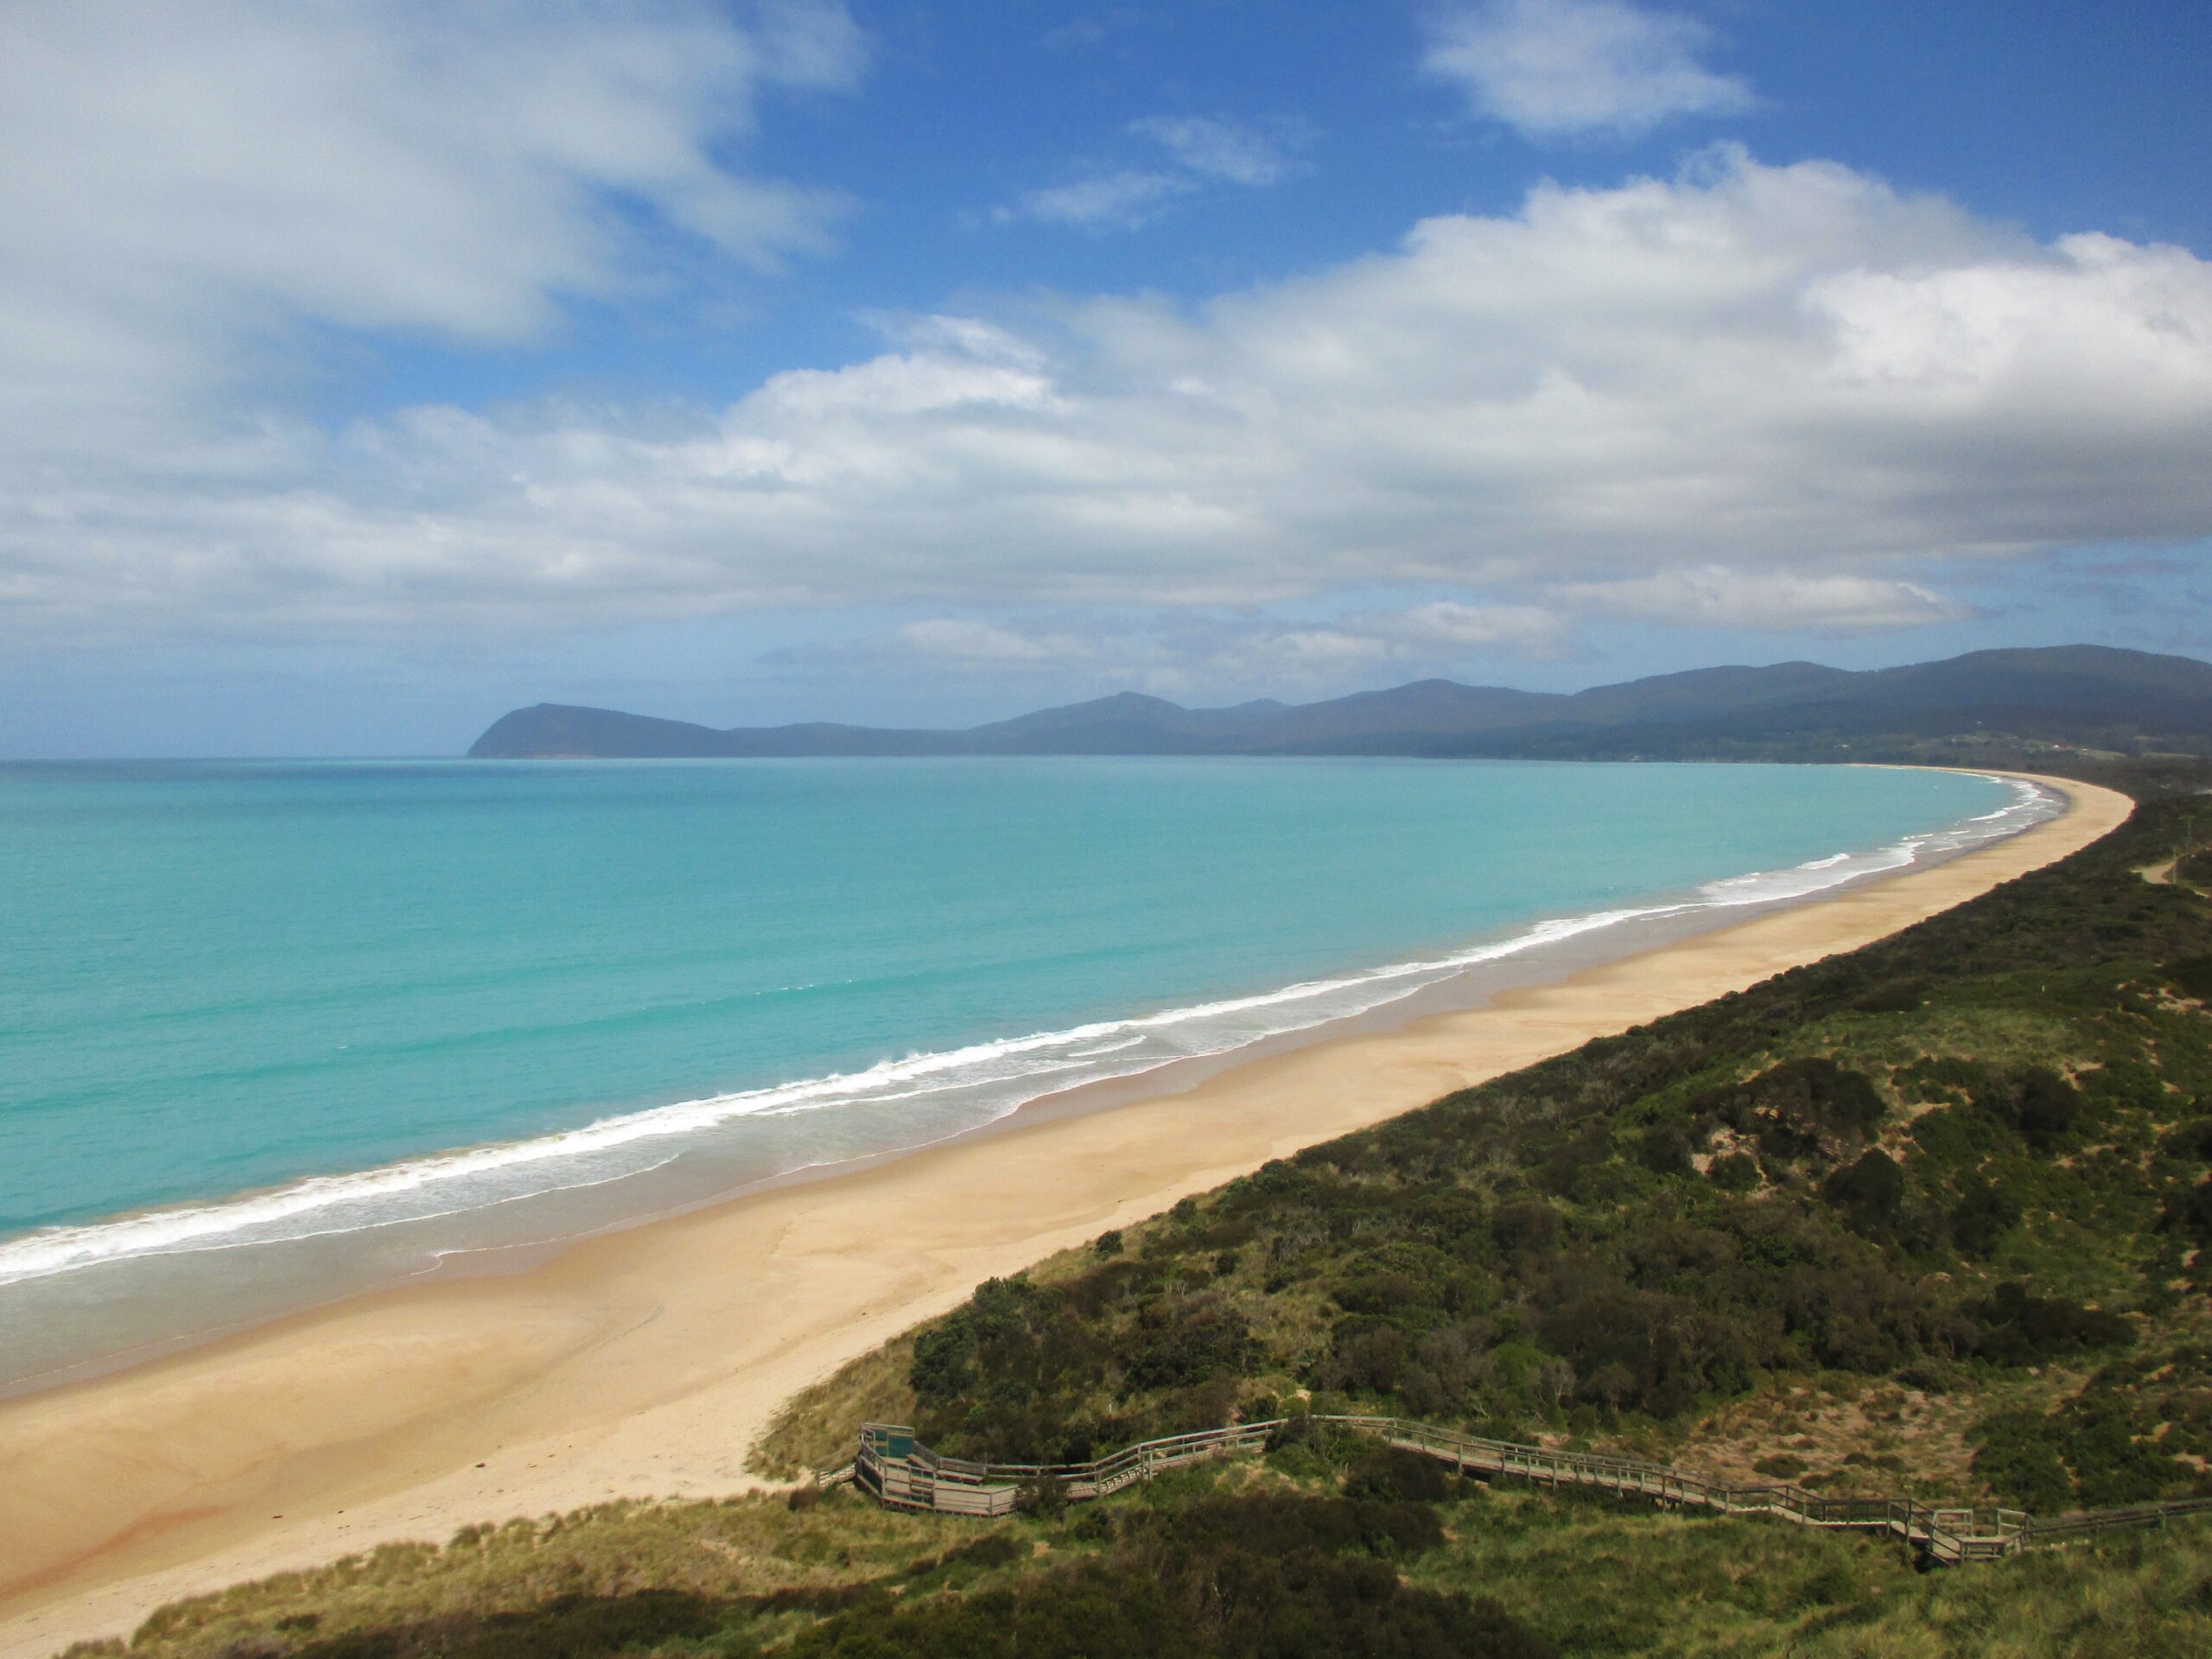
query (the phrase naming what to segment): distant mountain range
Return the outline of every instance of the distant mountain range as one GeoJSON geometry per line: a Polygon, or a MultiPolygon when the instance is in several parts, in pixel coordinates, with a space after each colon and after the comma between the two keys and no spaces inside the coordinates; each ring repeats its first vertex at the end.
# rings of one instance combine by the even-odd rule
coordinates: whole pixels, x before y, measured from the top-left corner
{"type": "Polygon", "coordinates": [[[500,759],[1099,754],[1368,754],[1510,758],[1816,757],[1946,740],[1997,740],[2130,750],[2164,747],[2202,753],[2212,745],[2212,664],[2095,645],[1984,651],[1929,664],[1857,672],[1805,663],[1699,670],[1564,694],[1530,692],[1434,679],[1303,705],[1263,699],[1225,708],[1192,709],[1132,691],[961,730],[880,728],[821,722],[728,729],[592,708],[541,703],[503,715],[470,748],[471,757],[500,759]]]}

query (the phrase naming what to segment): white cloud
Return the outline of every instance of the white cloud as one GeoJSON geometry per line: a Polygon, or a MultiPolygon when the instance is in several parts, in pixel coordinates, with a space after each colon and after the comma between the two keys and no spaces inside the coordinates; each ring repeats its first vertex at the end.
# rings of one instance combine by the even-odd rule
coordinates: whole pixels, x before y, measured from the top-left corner
{"type": "Polygon", "coordinates": [[[1805,574],[1783,570],[1743,570],[1707,564],[1610,582],[1558,584],[1550,590],[1554,598],[1577,607],[1635,620],[1688,626],[1786,632],[1883,631],[1961,619],[1968,610],[1921,583],[1872,575],[1805,574]]]}
{"type": "Polygon", "coordinates": [[[19,448],[66,436],[76,419],[130,422],[239,379],[260,349],[303,325],[413,332],[470,342],[519,340],[546,329],[566,298],[620,296],[645,282],[622,223],[631,213],[721,258],[761,269],[823,247],[842,205],[832,195],[733,171],[720,156],[752,128],[764,87],[843,87],[859,73],[862,44],[841,3],[763,0],[745,28],[706,0],[632,7],[597,0],[548,8],[508,0],[450,8],[425,0],[0,0],[0,436],[19,448]]]}
{"type": "Polygon", "coordinates": [[[1024,194],[1016,202],[996,211],[1001,222],[1024,218],[1087,230],[1138,228],[1153,219],[1166,203],[1198,188],[1188,175],[1140,169],[1125,169],[1024,194]]]}
{"type": "Polygon", "coordinates": [[[1096,15],[1078,17],[1048,29],[1039,37],[1039,45],[1049,51],[1072,52],[1090,50],[1144,21],[1144,14],[1134,6],[1116,6],[1096,15]]]}
{"type": "Polygon", "coordinates": [[[1220,118],[1158,116],[1132,122],[1130,131],[1160,143],[1181,166],[1201,177],[1250,187],[1262,187],[1279,182],[1287,173],[1287,162],[1277,140],[1249,127],[1220,118]]]}
{"type": "Polygon", "coordinates": [[[1024,618],[957,615],[930,617],[855,640],[794,648],[776,656],[777,671],[805,678],[860,679],[869,684],[941,680],[946,671],[1042,697],[1130,689],[1197,701],[1240,699],[1261,693],[1306,697],[1338,693],[1382,677],[1473,672],[1502,658],[1541,658],[1561,653],[1568,623],[1558,611],[1531,604],[1427,601],[1396,610],[1363,610],[1296,620],[1237,611],[1059,612],[1024,618]]]}
{"type": "Polygon", "coordinates": [[[936,618],[906,624],[893,635],[897,645],[916,655],[963,667],[1008,666],[1025,668],[1085,663],[1097,654],[1092,641],[1063,630],[1037,633],[974,618],[936,618]]]}
{"type": "Polygon", "coordinates": [[[1654,617],[1860,628],[1948,613],[1915,579],[1935,563],[2001,559],[2086,543],[2183,543],[2212,535],[2212,266],[2183,250],[2083,235],[2047,245],[1830,163],[1770,168],[1722,150],[1680,177],[1598,189],[1538,188],[1515,213],[1425,220],[1394,251],[1190,308],[1119,298],[902,323],[891,349],[847,367],[781,374],[715,414],[556,406],[486,414],[424,408],[336,437],[244,416],[138,450],[88,442],[63,474],[0,452],[0,591],[16,630],[110,630],[143,618],[287,630],[499,624],[533,627],[781,606],[1251,607],[1356,588],[1504,595],[1507,605],[1380,626],[1338,621],[1273,647],[1283,658],[1382,648],[1417,626],[1503,649],[1545,650],[1546,613],[1606,607],[1654,617]]]}
{"type": "Polygon", "coordinates": [[[1700,61],[1711,32],[1694,18],[1613,0],[1482,0],[1437,13],[1424,66],[1430,73],[1460,84],[1476,111],[1537,139],[1602,131],[1635,134],[1675,117],[1740,113],[1755,103],[1748,87],[1738,78],[1713,73],[1700,61]]]}
{"type": "Polygon", "coordinates": [[[1410,650],[1462,652],[1476,648],[1497,649],[1526,656],[1554,655],[1563,645],[1567,621],[1554,610],[1529,604],[1471,604],[1451,601],[1436,601],[1416,606],[1394,617],[1369,619],[1387,637],[1395,637],[1410,650]]]}
{"type": "Polygon", "coordinates": [[[1291,170],[1281,135],[1291,129],[1266,132],[1223,118],[1157,116],[1132,121],[1126,130],[1165,151],[1166,165],[1121,168],[1096,173],[1066,184],[1031,191],[995,210],[993,216],[1001,224],[1025,219],[1090,231],[1134,230],[1153,221],[1171,204],[1217,183],[1256,188],[1280,182],[1291,170]]]}

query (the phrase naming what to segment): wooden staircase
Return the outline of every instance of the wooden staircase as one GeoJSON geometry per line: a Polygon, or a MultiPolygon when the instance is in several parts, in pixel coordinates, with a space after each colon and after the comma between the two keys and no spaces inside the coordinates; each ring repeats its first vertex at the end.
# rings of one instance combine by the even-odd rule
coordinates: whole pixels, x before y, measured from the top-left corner
{"type": "MultiPolygon", "coordinates": [[[[1670,1507],[1694,1506],[1724,1513],[1769,1516],[1796,1525],[1880,1532],[1904,1540],[1931,1563],[1948,1566],[1999,1558],[2025,1548],[2069,1543],[2117,1529],[2161,1526],[2177,1517],[2212,1512],[2212,1497],[2038,1518],[2019,1510],[1985,1506],[1935,1505],[1910,1497],[1827,1497],[1789,1483],[1734,1486],[1656,1463],[1481,1438],[1398,1418],[1327,1414],[1303,1420],[1348,1427],[1475,1475],[1582,1487],[1670,1507]]],[[[941,1457],[918,1442],[910,1427],[865,1424],[853,1462],[816,1477],[821,1486],[853,1481],[888,1508],[992,1517],[1013,1513],[1025,1495],[1051,1482],[1071,1502],[1099,1498],[1180,1464],[1263,1447],[1271,1435],[1294,1420],[1273,1420],[1141,1442],[1090,1463],[1055,1465],[984,1463],[941,1457]]]]}

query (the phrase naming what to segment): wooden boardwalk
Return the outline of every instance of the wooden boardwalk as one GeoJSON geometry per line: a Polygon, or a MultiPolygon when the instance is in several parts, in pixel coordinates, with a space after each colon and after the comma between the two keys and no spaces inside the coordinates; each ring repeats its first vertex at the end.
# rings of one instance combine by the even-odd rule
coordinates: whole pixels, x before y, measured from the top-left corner
{"type": "MultiPolygon", "coordinates": [[[[2117,1529],[2162,1526],[2171,1518],[2212,1512],[2212,1497],[2038,1518],[2018,1510],[1986,1506],[1933,1504],[1911,1497],[1827,1497],[1789,1483],[1734,1486],[1656,1463],[1484,1439],[1398,1418],[1328,1414],[1306,1421],[1338,1425],[1448,1464],[1462,1473],[1592,1489],[1628,1499],[1732,1514],[1768,1516],[1797,1525],[1880,1532],[1904,1541],[1932,1562],[1947,1566],[2006,1556],[2022,1549],[2073,1542],[2117,1529]]],[[[866,1424],[854,1462],[816,1478],[823,1485],[852,1480],[889,1508],[992,1517],[1014,1512],[1026,1492],[1050,1481],[1072,1502],[1103,1497],[1166,1469],[1200,1459],[1259,1449],[1287,1420],[1274,1420],[1142,1442],[1091,1462],[1061,1465],[983,1463],[939,1457],[902,1426],[866,1424]]]]}

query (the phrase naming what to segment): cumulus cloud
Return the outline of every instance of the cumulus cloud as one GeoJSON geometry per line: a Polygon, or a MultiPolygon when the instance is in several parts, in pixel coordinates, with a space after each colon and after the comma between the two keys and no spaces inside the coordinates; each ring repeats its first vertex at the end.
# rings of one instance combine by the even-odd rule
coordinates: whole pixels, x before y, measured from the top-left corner
{"type": "Polygon", "coordinates": [[[1479,648],[1533,657],[1554,655],[1562,644],[1567,624],[1557,611],[1540,605],[1501,603],[1473,604],[1452,601],[1433,601],[1396,613],[1361,617],[1369,632],[1396,643],[1403,654],[1458,654],[1479,648]]]}
{"type": "Polygon", "coordinates": [[[695,0],[632,7],[593,0],[550,9],[511,0],[449,8],[423,0],[200,0],[188,7],[152,0],[3,0],[0,25],[0,429],[15,446],[44,445],[71,412],[122,422],[240,378],[271,340],[303,327],[409,332],[470,343],[522,340],[547,328],[567,299],[620,296],[642,282],[626,221],[759,270],[824,248],[843,204],[834,195],[734,171],[721,157],[751,127],[764,88],[849,86],[861,68],[861,37],[836,0],[763,0],[734,22],[728,9],[695,0]]]}
{"type": "MultiPolygon", "coordinates": [[[[20,455],[1,460],[0,588],[19,627],[87,628],[145,613],[284,628],[498,622],[531,626],[777,606],[1262,607],[1353,588],[1507,595],[1528,649],[1549,625],[1534,613],[1606,607],[1656,617],[1824,617],[1840,628],[1930,619],[1945,601],[1899,582],[1929,568],[2092,543],[2184,543],[2212,531],[2212,266],[2183,250],[2086,234],[2045,244],[1831,163],[1770,167],[1724,149],[1677,176],[1590,189],[1539,188],[1512,213],[1427,219],[1395,250],[1186,308],[1154,299],[1102,298],[897,324],[885,351],[845,367],[784,373],[711,414],[550,405],[491,414],[425,408],[325,437],[256,418],[154,451],[86,454],[66,480],[24,480],[20,455]]],[[[1281,653],[1376,648],[1383,629],[1332,626],[1281,653]]],[[[1405,622],[1439,632],[1506,628],[1510,609],[1405,622]]]]}
{"type": "Polygon", "coordinates": [[[1276,137],[1221,118],[1161,116],[1143,118],[1131,124],[1131,132],[1155,141],[1187,170],[1201,177],[1250,187],[1262,187],[1279,182],[1287,173],[1287,161],[1276,137]]]}
{"type": "Polygon", "coordinates": [[[1165,204],[1197,189],[1197,181],[1187,175],[1130,168],[1091,176],[1066,184],[1029,191],[996,213],[1001,221],[1022,218],[1088,230],[1138,228],[1153,219],[1165,204]]]}
{"type": "Polygon", "coordinates": [[[1680,626],[1751,631],[1853,632],[1895,629],[1961,619],[1970,611],[1922,583],[1872,575],[1733,569],[1716,565],[1700,565],[1611,582],[1557,584],[1550,590],[1555,599],[1577,607],[1635,620],[1680,626]]]}
{"type": "Polygon", "coordinates": [[[1170,204],[1217,183],[1257,188],[1280,182],[1291,170],[1285,146],[1294,130],[1281,125],[1266,131],[1220,117],[1157,116],[1130,122],[1127,132],[1166,152],[1165,165],[1124,168],[1094,173],[1068,183],[1030,191],[995,210],[994,217],[1001,223],[1026,219],[1095,232],[1137,229],[1154,219],[1170,204]]]}
{"type": "Polygon", "coordinates": [[[842,675],[862,674],[872,683],[948,669],[1016,684],[1104,690],[1133,687],[1173,696],[1242,697],[1261,691],[1289,696],[1325,695],[1382,674],[1407,677],[1459,669],[1474,655],[1533,658],[1559,654],[1568,626],[1561,613],[1537,605],[1436,601],[1394,610],[1363,610],[1294,621],[1258,613],[1197,611],[1017,619],[946,615],[918,620],[855,641],[785,652],[779,665],[842,675]]]}
{"type": "Polygon", "coordinates": [[[1709,70],[1700,60],[1711,32],[1694,18],[1613,0],[1484,0],[1436,13],[1424,65],[1429,73],[1462,86],[1475,111],[1538,139],[1598,132],[1634,134],[1679,116],[1736,114],[1753,106],[1754,99],[1743,80],[1709,70]]]}
{"type": "Polygon", "coordinates": [[[902,626],[891,638],[897,647],[917,656],[964,666],[1007,665],[1031,668],[1045,664],[1089,662],[1098,655],[1096,639],[1065,630],[1039,632],[1014,627],[976,618],[929,618],[902,626]]]}

